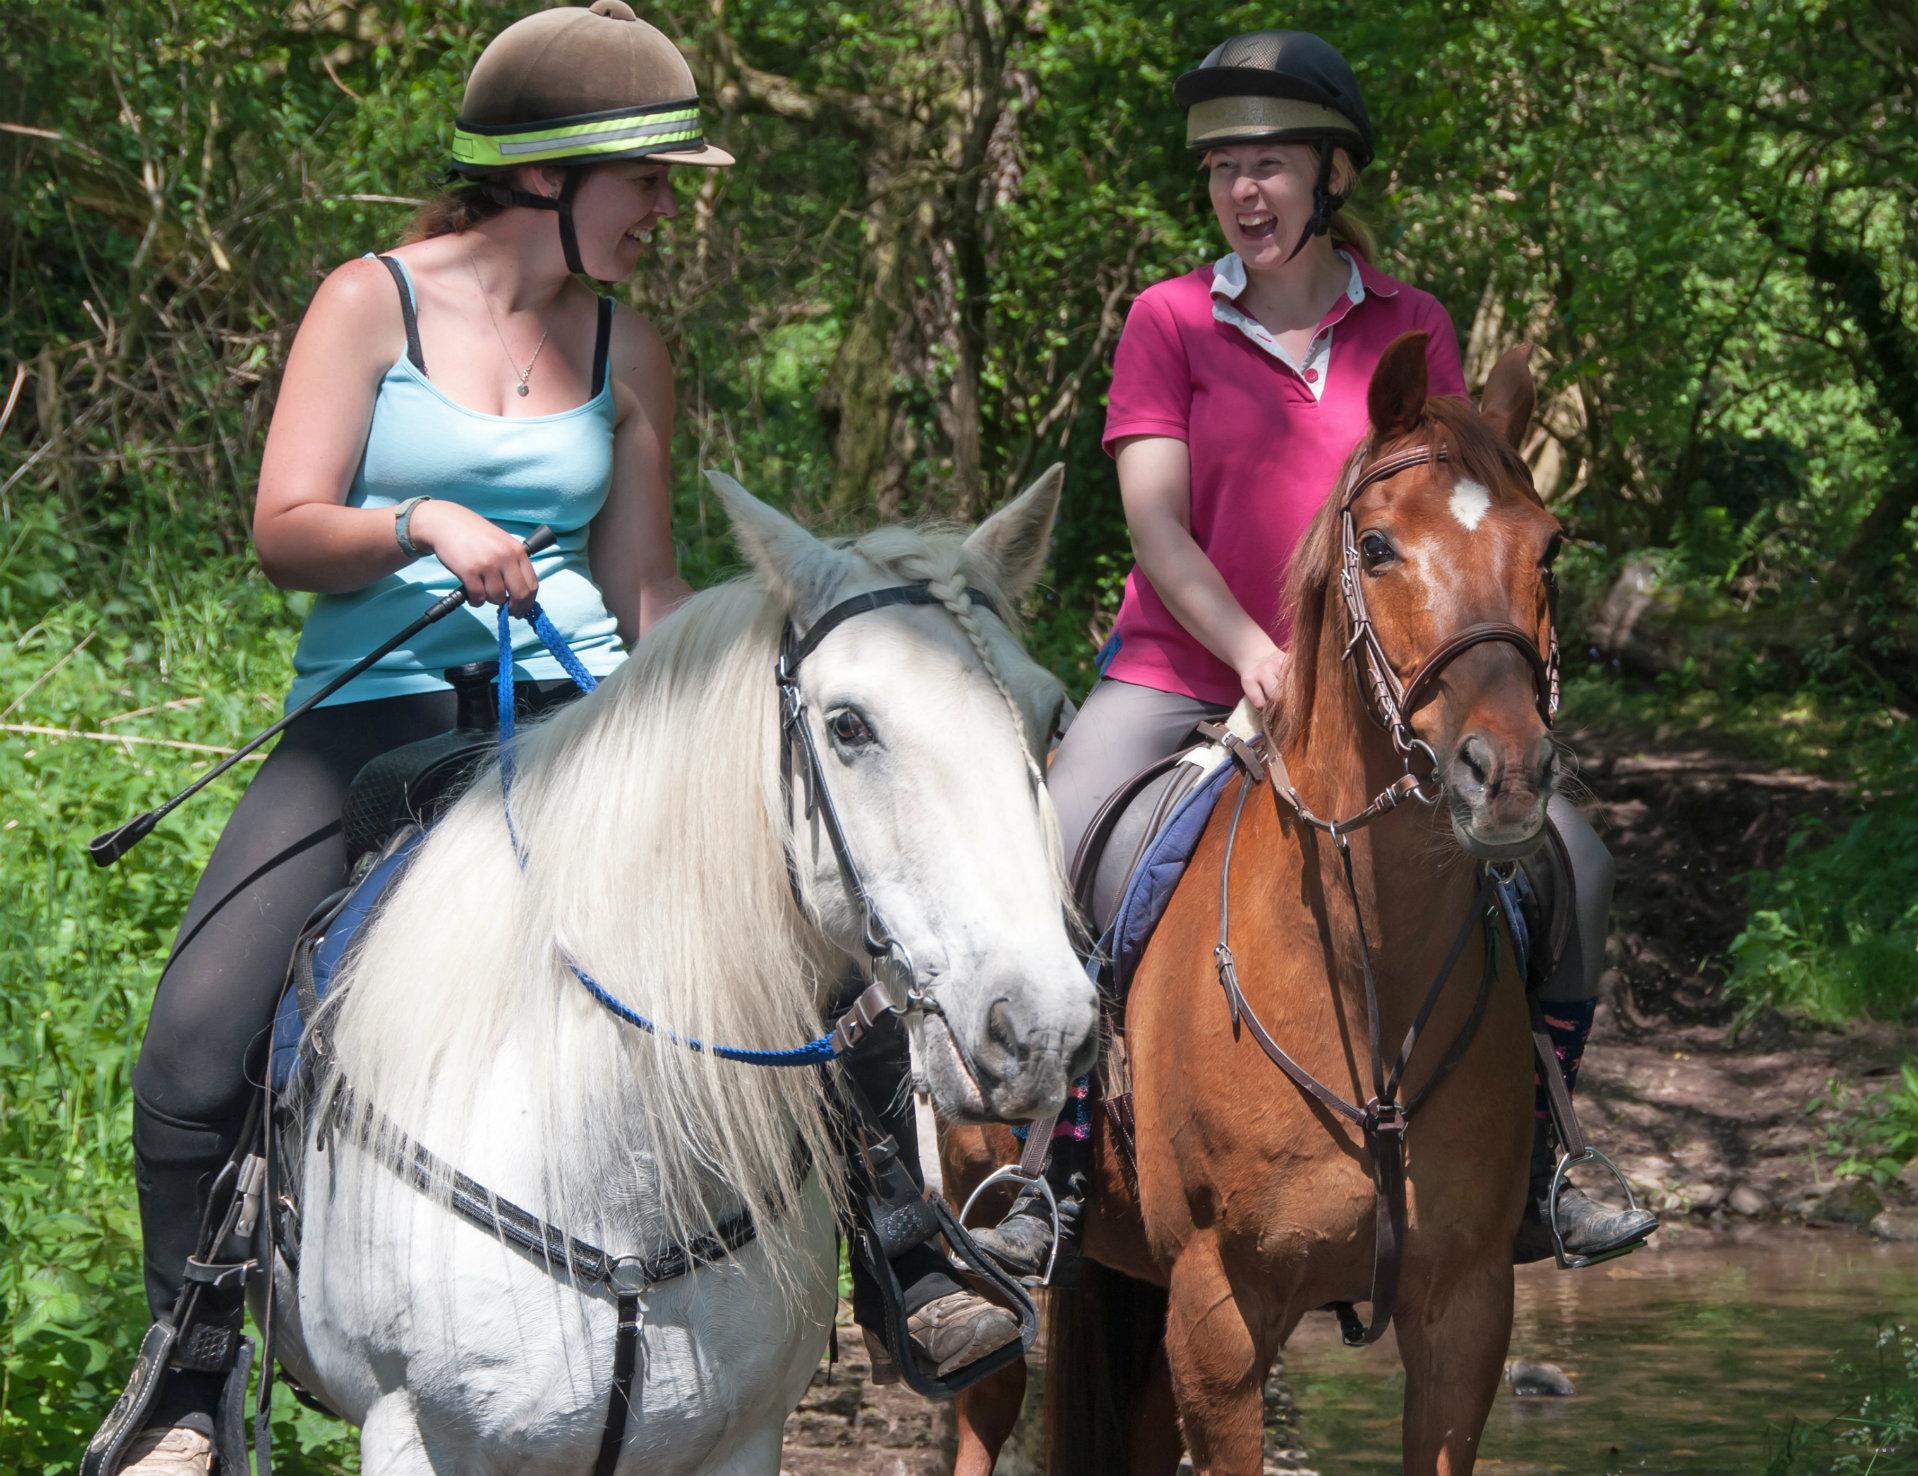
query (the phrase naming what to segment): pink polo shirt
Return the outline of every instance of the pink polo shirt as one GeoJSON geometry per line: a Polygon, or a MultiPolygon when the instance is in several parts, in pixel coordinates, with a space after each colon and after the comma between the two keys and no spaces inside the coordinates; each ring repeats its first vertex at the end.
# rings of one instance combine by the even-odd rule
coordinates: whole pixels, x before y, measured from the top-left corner
{"type": "MultiPolygon", "coordinates": [[[[1355,446],[1367,432],[1366,396],[1371,374],[1391,341],[1407,331],[1427,330],[1430,393],[1465,394],[1455,330],[1436,299],[1380,273],[1353,252],[1350,287],[1321,322],[1304,361],[1296,363],[1234,301],[1246,285],[1237,255],[1147,288],[1134,302],[1118,345],[1103,442],[1108,453],[1125,436],[1165,436],[1187,442],[1190,465],[1190,530],[1247,613],[1285,644],[1280,602],[1289,556],[1355,446]]],[[[1237,674],[1183,628],[1137,566],[1129,574],[1114,633],[1120,645],[1105,674],[1124,681],[1220,704],[1236,703],[1242,692],[1237,674]]]]}

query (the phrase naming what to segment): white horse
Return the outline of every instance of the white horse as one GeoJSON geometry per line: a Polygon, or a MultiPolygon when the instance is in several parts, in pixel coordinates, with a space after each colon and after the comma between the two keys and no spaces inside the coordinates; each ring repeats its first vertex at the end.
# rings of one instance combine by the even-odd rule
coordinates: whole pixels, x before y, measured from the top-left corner
{"type": "MultiPolygon", "coordinates": [[[[525,869],[508,841],[497,773],[484,775],[432,831],[353,950],[324,1017],[350,1103],[370,1103],[440,1160],[580,1240],[622,1256],[689,1242],[744,1207],[759,1235],[731,1256],[654,1287],[642,1300],[639,1360],[619,1471],[776,1473],[783,1425],[821,1357],[834,1311],[837,1162],[818,1071],[759,1069],[689,1049],[665,1034],[750,1047],[789,1047],[813,1037],[862,944],[862,915],[796,784],[783,788],[773,664],[788,620],[798,632],[850,594],[928,581],[934,602],[886,606],[835,627],[798,672],[814,745],[871,899],[940,1008],[923,1026],[924,1068],[939,1109],[956,1119],[1028,1119],[1055,1108],[1095,1050],[1095,1000],[1066,932],[1055,830],[1034,765],[1063,696],[1001,622],[1041,570],[1060,491],[1058,468],[969,535],[882,528],[851,543],[826,544],[717,474],[713,480],[755,574],[690,599],[596,692],[521,735],[511,801],[525,869]],[[663,1033],[623,1024],[581,987],[569,959],[663,1033]]],[[[445,1171],[425,1193],[351,1132],[307,1132],[299,1275],[276,1265],[272,1313],[281,1361],[305,1387],[362,1429],[362,1470],[390,1473],[584,1473],[593,1466],[613,1380],[615,1299],[451,1212],[445,1171]]]]}

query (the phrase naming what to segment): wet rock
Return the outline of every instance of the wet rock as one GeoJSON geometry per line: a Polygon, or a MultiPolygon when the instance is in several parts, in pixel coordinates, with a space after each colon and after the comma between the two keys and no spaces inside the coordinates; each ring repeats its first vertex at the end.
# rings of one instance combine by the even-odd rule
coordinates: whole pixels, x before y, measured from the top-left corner
{"type": "Polygon", "coordinates": [[[1557,1365],[1547,1362],[1516,1359],[1506,1364],[1505,1377],[1515,1395],[1565,1397],[1576,1393],[1575,1387],[1569,1378],[1557,1365]]]}
{"type": "Polygon", "coordinates": [[[1908,1192],[1914,1195],[1918,1195],[1918,1156],[1906,1164],[1897,1177],[1897,1182],[1908,1192]]]}
{"type": "Polygon", "coordinates": [[[1882,1199],[1868,1182],[1853,1179],[1838,1184],[1816,1201],[1811,1210],[1811,1219],[1831,1224],[1862,1226],[1870,1222],[1884,1207],[1882,1199]]]}
{"type": "Polygon", "coordinates": [[[1678,1194],[1688,1205],[1693,1214],[1707,1214],[1716,1210],[1727,1201],[1727,1190],[1723,1184],[1695,1180],[1680,1187],[1678,1194]]]}
{"type": "Polygon", "coordinates": [[[1904,1243],[1918,1243],[1918,1208],[1886,1209],[1870,1221],[1868,1228],[1871,1234],[1883,1240],[1904,1243]]]}
{"type": "Polygon", "coordinates": [[[1761,1190],[1750,1184],[1740,1184],[1731,1191],[1726,1201],[1727,1208],[1733,1213],[1747,1217],[1763,1217],[1773,1212],[1773,1206],[1770,1200],[1761,1190]]]}

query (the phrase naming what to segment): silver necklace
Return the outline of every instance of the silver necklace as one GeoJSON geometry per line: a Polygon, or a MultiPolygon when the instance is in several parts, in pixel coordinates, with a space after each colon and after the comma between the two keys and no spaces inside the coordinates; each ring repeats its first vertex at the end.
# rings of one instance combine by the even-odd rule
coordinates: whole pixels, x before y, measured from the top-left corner
{"type": "Polygon", "coordinates": [[[528,363],[524,372],[520,371],[500,328],[490,299],[479,276],[473,257],[469,254],[467,260],[502,350],[518,380],[517,393],[520,397],[525,397],[530,393],[528,381],[550,333],[550,326],[544,331],[531,359],[528,363]]]}

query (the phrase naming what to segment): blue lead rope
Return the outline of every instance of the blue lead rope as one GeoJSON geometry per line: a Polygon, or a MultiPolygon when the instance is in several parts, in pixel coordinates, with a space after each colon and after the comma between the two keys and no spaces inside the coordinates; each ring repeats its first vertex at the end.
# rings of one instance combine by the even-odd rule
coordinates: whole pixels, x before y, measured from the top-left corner
{"type": "MultiPolygon", "coordinates": [[[[588,992],[607,1011],[628,1024],[696,1052],[709,1053],[723,1059],[764,1067],[808,1067],[830,1062],[839,1055],[829,1032],[797,1048],[776,1050],[710,1045],[654,1024],[618,1000],[570,957],[564,958],[568,968],[588,992]]],[[[514,669],[510,611],[503,603],[498,610],[498,724],[502,806],[509,838],[522,871],[529,857],[519,838],[510,810],[510,792],[515,772],[512,751],[514,735],[514,669]]],[[[591,693],[598,685],[536,602],[526,618],[543,644],[582,692],[591,693]]]]}

